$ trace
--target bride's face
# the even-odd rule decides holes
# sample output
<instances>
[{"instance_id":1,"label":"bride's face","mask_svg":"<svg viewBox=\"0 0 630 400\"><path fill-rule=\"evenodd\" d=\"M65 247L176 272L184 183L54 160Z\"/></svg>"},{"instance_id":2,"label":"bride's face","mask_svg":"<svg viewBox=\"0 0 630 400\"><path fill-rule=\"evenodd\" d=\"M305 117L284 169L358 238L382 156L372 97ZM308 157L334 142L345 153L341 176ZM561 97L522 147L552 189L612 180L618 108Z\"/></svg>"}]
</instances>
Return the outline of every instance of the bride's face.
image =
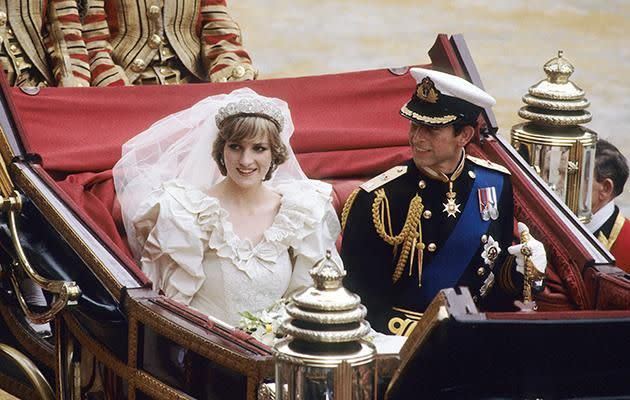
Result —
<instances>
[{"instance_id":1,"label":"bride's face","mask_svg":"<svg viewBox=\"0 0 630 400\"><path fill-rule=\"evenodd\" d=\"M266 134L259 134L251 138L244 139L240 141L226 141L224 149L224 160L227 173L227 178L242 188L250 188L261 184L271 165L272 157L271 146Z\"/></svg>"}]
</instances>

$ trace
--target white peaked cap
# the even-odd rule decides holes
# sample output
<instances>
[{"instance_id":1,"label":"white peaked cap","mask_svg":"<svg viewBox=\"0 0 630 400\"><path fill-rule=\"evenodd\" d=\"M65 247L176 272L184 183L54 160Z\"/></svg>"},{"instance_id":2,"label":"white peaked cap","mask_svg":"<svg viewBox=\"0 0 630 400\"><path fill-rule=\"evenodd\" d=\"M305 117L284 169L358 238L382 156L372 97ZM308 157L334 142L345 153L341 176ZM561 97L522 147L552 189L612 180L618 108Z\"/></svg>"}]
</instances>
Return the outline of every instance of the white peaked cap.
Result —
<instances>
[{"instance_id":1,"label":"white peaked cap","mask_svg":"<svg viewBox=\"0 0 630 400\"><path fill-rule=\"evenodd\" d=\"M483 90L466 80L456 76L438 71L420 68L411 68L409 71L419 85L425 77L429 77L435 85L435 88L443 94L461 99L483 108L491 107L495 105L496 101L493 97Z\"/></svg>"}]
</instances>

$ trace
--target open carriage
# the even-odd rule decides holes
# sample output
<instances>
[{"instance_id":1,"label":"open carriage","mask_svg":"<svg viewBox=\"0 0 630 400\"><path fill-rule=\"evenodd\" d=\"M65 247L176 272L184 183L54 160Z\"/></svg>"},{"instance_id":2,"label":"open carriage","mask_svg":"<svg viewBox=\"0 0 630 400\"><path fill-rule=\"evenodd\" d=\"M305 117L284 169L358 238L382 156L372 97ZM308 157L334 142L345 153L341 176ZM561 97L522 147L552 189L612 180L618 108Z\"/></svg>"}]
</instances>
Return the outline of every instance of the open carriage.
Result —
<instances>
[{"instance_id":1,"label":"open carriage","mask_svg":"<svg viewBox=\"0 0 630 400\"><path fill-rule=\"evenodd\" d=\"M151 290L151 283L133 260L126 244L110 170L119 157L121 144L162 117L188 107L207 96L249 85L260 94L282 98L290 104L296 129L291 143L307 176L333 183L336 209L341 216L344 200L359 183L409 158L406 123L396 112L407 99L414 80L404 68L251 82L144 87L24 90L3 85L0 148L5 169L0 174L3 209L0 244L2 299L0 307L6 329L2 340L22 350L44 373L37 379L13 367L0 368L0 387L26 399L45 393L47 380L58 399L75 398L102 390L110 398L215 399L256 399L262 383L273 379L274 369L271 349L243 332L229 328ZM614 259L553 194L500 135L491 110L486 110L477 138L467 147L467 153L505 165L512 172L517 220L525 222L546 247L551 266L549 286L538 300L540 309L559 312L541 314L541 319L562 326L567 320L587 323L605 316L615 326L629 333L630 311L602 311L630 309L630 279L614 266ZM429 54L432 68L459 75L481 86L480 79L462 36L439 35ZM27 275L50 294L50 308L36 311L26 303L19 282ZM508 329L519 329L518 321L537 321L537 313L478 314L471 307L465 313L479 320L510 321ZM380 376L392 377L401 360L395 356L381 356L377 362ZM39 322L53 318L53 339L42 339L29 327L28 320ZM407 359L424 341L416 340L402 352ZM428 321L418 327L419 332L430 332L433 326ZM463 308L446 303L453 318ZM630 355L627 346L620 353Z\"/></svg>"}]
</instances>

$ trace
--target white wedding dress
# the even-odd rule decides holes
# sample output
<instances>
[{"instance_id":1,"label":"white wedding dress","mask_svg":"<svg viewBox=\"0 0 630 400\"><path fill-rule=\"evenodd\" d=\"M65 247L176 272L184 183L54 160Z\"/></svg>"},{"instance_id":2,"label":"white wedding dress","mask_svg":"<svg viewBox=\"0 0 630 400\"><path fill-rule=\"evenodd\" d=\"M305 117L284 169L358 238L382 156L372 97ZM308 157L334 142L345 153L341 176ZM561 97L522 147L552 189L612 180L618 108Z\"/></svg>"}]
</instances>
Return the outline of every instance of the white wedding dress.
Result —
<instances>
[{"instance_id":1,"label":"white wedding dress","mask_svg":"<svg viewBox=\"0 0 630 400\"><path fill-rule=\"evenodd\" d=\"M141 204L133 222L137 240L140 245L142 269L152 281L155 289L161 289L167 296L231 325L238 325L240 311L254 312L268 307L286 294L300 287L312 285L309 269L331 249L334 261L342 265L334 244L340 232L340 226L331 201L331 186L319 181L303 180L279 184L271 189L281 195L281 205L272 225L265 230L262 240L256 244L247 239L241 239L234 232L228 212L222 208L218 200L178 180L170 180Z\"/></svg>"}]
</instances>

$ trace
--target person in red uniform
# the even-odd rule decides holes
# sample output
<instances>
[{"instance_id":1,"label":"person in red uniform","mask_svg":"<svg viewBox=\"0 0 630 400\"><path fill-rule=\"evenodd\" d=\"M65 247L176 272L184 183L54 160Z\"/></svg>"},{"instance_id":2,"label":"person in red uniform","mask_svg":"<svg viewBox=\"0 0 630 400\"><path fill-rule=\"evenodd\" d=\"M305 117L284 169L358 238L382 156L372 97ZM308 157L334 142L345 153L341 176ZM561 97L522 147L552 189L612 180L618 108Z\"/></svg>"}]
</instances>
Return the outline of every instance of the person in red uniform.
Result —
<instances>
[{"instance_id":1,"label":"person in red uniform","mask_svg":"<svg viewBox=\"0 0 630 400\"><path fill-rule=\"evenodd\" d=\"M630 273L630 224L616 204L614 199L622 193L629 174L629 169L626 157L612 144L605 140L601 139L597 142L596 149L592 205L593 216L587 227L594 235L615 256L617 266Z\"/></svg>"},{"instance_id":2,"label":"person in red uniform","mask_svg":"<svg viewBox=\"0 0 630 400\"><path fill-rule=\"evenodd\" d=\"M66 86L89 86L90 74L86 47L82 37L82 30L76 1L58 0L40 0L32 1L0 0L0 64L10 85L27 87Z\"/></svg>"},{"instance_id":3,"label":"person in red uniform","mask_svg":"<svg viewBox=\"0 0 630 400\"><path fill-rule=\"evenodd\" d=\"M240 28L228 13L225 0L126 1L120 0L82 0L84 35L89 55L92 80L92 86L163 84L161 85L209 81L214 82L255 79L257 73L247 52L243 47Z\"/></svg>"}]
</instances>

